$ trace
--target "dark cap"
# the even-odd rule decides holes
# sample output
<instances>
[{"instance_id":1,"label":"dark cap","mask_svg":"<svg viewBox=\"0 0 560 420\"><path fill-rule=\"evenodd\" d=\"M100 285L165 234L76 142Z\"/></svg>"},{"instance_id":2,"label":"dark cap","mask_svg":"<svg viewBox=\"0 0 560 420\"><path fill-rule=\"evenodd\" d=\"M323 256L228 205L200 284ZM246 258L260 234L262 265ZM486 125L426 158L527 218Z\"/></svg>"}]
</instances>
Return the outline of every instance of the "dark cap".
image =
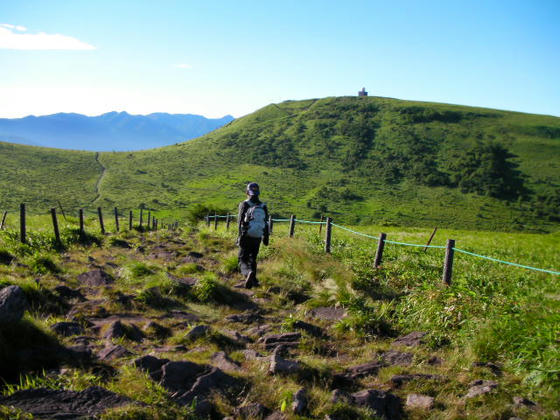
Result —
<instances>
[{"instance_id":1,"label":"dark cap","mask_svg":"<svg viewBox=\"0 0 560 420\"><path fill-rule=\"evenodd\" d=\"M251 196L258 196L260 193L259 185L258 184L253 182L248 184L246 190L247 194Z\"/></svg>"}]
</instances>

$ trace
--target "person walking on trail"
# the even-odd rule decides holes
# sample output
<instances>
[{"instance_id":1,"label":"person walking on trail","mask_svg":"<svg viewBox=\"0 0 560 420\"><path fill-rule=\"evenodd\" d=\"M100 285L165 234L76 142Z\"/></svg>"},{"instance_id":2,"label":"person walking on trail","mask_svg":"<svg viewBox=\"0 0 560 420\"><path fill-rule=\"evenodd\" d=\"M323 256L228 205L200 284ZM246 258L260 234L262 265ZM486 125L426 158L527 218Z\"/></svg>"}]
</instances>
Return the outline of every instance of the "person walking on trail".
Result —
<instances>
[{"instance_id":1,"label":"person walking on trail","mask_svg":"<svg viewBox=\"0 0 560 420\"><path fill-rule=\"evenodd\" d=\"M239 204L238 220L238 234L237 243L239 247L238 262L241 273L245 279L244 287L249 288L258 286L257 273L257 257L261 242L267 247L269 240L268 213L267 205L259 200L260 191L258 183L249 183L246 188L247 199L243 201Z\"/></svg>"}]
</instances>

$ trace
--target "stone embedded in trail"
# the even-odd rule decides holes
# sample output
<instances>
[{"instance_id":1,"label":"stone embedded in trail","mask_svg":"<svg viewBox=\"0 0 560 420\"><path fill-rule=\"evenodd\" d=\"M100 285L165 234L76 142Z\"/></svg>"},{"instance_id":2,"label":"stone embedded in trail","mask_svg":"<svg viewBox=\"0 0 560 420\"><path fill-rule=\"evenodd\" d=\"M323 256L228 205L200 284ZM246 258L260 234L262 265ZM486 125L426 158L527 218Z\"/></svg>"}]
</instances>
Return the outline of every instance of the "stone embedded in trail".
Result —
<instances>
[{"instance_id":1,"label":"stone embedded in trail","mask_svg":"<svg viewBox=\"0 0 560 420\"><path fill-rule=\"evenodd\" d=\"M309 323L299 320L298 320L293 323L293 328L302 330L306 332L315 337L325 337L325 334L322 328L319 327Z\"/></svg>"},{"instance_id":2,"label":"stone embedded in trail","mask_svg":"<svg viewBox=\"0 0 560 420\"><path fill-rule=\"evenodd\" d=\"M283 345L287 347L297 347L301 338L301 333L297 332L290 332L292 333L275 334L271 334L260 338L258 342L263 344L267 350L273 350L279 346Z\"/></svg>"},{"instance_id":3,"label":"stone embedded in trail","mask_svg":"<svg viewBox=\"0 0 560 420\"><path fill-rule=\"evenodd\" d=\"M261 337L265 334L269 332L272 328L269 324L262 324L247 330L246 333L253 336Z\"/></svg>"},{"instance_id":4,"label":"stone embedded in trail","mask_svg":"<svg viewBox=\"0 0 560 420\"><path fill-rule=\"evenodd\" d=\"M303 414L307 409L307 405L308 403L306 391L303 387L295 393L293 398L292 409L294 413L294 414L299 415Z\"/></svg>"},{"instance_id":5,"label":"stone embedded in trail","mask_svg":"<svg viewBox=\"0 0 560 420\"><path fill-rule=\"evenodd\" d=\"M494 375L495 374L497 376L501 376L502 372L502 370L500 366L494 363L490 362L473 362L472 365L474 367L482 367L490 369Z\"/></svg>"},{"instance_id":6,"label":"stone embedded in trail","mask_svg":"<svg viewBox=\"0 0 560 420\"><path fill-rule=\"evenodd\" d=\"M468 393L465 396L466 399L472 398L481 395L491 392L493 389L497 388L498 384L494 381L484 380L476 380L471 383Z\"/></svg>"},{"instance_id":7,"label":"stone embedded in trail","mask_svg":"<svg viewBox=\"0 0 560 420\"><path fill-rule=\"evenodd\" d=\"M419 394L408 394L406 402L406 406L412 408L429 409L433 408L434 402L434 398L430 396Z\"/></svg>"},{"instance_id":8,"label":"stone embedded in trail","mask_svg":"<svg viewBox=\"0 0 560 420\"><path fill-rule=\"evenodd\" d=\"M139 369L146 371L154 381L160 381L162 376L162 366L170 361L167 359L159 359L153 356L147 355L133 361L134 365Z\"/></svg>"},{"instance_id":9,"label":"stone embedded in trail","mask_svg":"<svg viewBox=\"0 0 560 420\"><path fill-rule=\"evenodd\" d=\"M384 363L377 361L371 362L355 366L348 368L342 373L336 374L333 377L333 382L335 386L341 386L350 384L359 378L371 375L376 375L381 368L385 367Z\"/></svg>"},{"instance_id":10,"label":"stone embedded in trail","mask_svg":"<svg viewBox=\"0 0 560 420\"><path fill-rule=\"evenodd\" d=\"M172 334L171 330L153 321L149 321L143 328L144 332L148 335L160 339L169 338Z\"/></svg>"},{"instance_id":11,"label":"stone embedded in trail","mask_svg":"<svg viewBox=\"0 0 560 420\"><path fill-rule=\"evenodd\" d=\"M251 311L247 311L240 314L235 314L227 316L226 319L227 321L240 323L247 324L259 323L262 319L261 315L257 312Z\"/></svg>"},{"instance_id":12,"label":"stone embedded in trail","mask_svg":"<svg viewBox=\"0 0 560 420\"><path fill-rule=\"evenodd\" d=\"M2 288L0 291L0 325L18 322L22 318L27 305L27 300L24 291L18 286L13 285Z\"/></svg>"},{"instance_id":13,"label":"stone embedded in trail","mask_svg":"<svg viewBox=\"0 0 560 420\"><path fill-rule=\"evenodd\" d=\"M344 403L348 403L352 400L351 399L350 395L346 392L342 390L338 389L332 390L330 402L334 404L342 402Z\"/></svg>"},{"instance_id":14,"label":"stone embedded in trail","mask_svg":"<svg viewBox=\"0 0 560 420\"><path fill-rule=\"evenodd\" d=\"M211 363L215 366L225 371L238 371L241 369L239 364L230 359L225 352L221 351L220 352L214 353L211 357Z\"/></svg>"},{"instance_id":15,"label":"stone embedded in trail","mask_svg":"<svg viewBox=\"0 0 560 420\"><path fill-rule=\"evenodd\" d=\"M114 282L114 278L104 271L100 269L96 269L91 271L80 274L77 278L80 284L84 284L91 287L105 286L110 284Z\"/></svg>"},{"instance_id":16,"label":"stone embedded in trail","mask_svg":"<svg viewBox=\"0 0 560 420\"><path fill-rule=\"evenodd\" d=\"M276 349L271 357L271 360L268 373L271 375L279 374L288 374L295 373L300 371L302 367L300 362L296 361L287 360L281 357L280 354L283 346L281 346L276 348Z\"/></svg>"},{"instance_id":17,"label":"stone embedded in trail","mask_svg":"<svg viewBox=\"0 0 560 420\"><path fill-rule=\"evenodd\" d=\"M206 336L210 331L210 327L206 325L198 325L191 329L187 334L185 338L189 340L195 340L202 337Z\"/></svg>"},{"instance_id":18,"label":"stone embedded in trail","mask_svg":"<svg viewBox=\"0 0 560 420\"><path fill-rule=\"evenodd\" d=\"M179 289L179 291L187 292L189 290L197 284L199 280L197 278L189 277L182 278L175 276L168 272L166 274L169 279L175 283L175 284Z\"/></svg>"},{"instance_id":19,"label":"stone embedded in trail","mask_svg":"<svg viewBox=\"0 0 560 420\"><path fill-rule=\"evenodd\" d=\"M51 325L51 330L60 335L65 336L79 335L83 334L83 330L79 323L73 322L59 322Z\"/></svg>"},{"instance_id":20,"label":"stone embedded in trail","mask_svg":"<svg viewBox=\"0 0 560 420\"><path fill-rule=\"evenodd\" d=\"M271 412L268 408L263 405L259 403L251 403L241 406L236 409L236 415L241 419L263 419Z\"/></svg>"},{"instance_id":21,"label":"stone embedded in trail","mask_svg":"<svg viewBox=\"0 0 560 420\"><path fill-rule=\"evenodd\" d=\"M381 359L388 365L393 366L397 365L402 366L407 366L411 364L414 356L412 353L401 352L394 350L389 350L380 354Z\"/></svg>"},{"instance_id":22,"label":"stone embedded in trail","mask_svg":"<svg viewBox=\"0 0 560 420\"><path fill-rule=\"evenodd\" d=\"M122 346L109 344L108 346L101 350L98 354L99 359L104 361L113 360L120 358L125 357L132 355L132 353Z\"/></svg>"},{"instance_id":23,"label":"stone embedded in trail","mask_svg":"<svg viewBox=\"0 0 560 420\"><path fill-rule=\"evenodd\" d=\"M245 357L245 360L256 360L263 357L261 354L256 351L252 349L247 349L242 352Z\"/></svg>"},{"instance_id":24,"label":"stone embedded in trail","mask_svg":"<svg viewBox=\"0 0 560 420\"><path fill-rule=\"evenodd\" d=\"M274 411L274 412L267 416L264 420L287 420L287 416L281 412L279 411Z\"/></svg>"},{"instance_id":25,"label":"stone embedded in trail","mask_svg":"<svg viewBox=\"0 0 560 420\"><path fill-rule=\"evenodd\" d=\"M347 313L344 308L330 307L319 307L313 309L309 311L309 315L314 318L331 321L337 321L342 319L346 317Z\"/></svg>"},{"instance_id":26,"label":"stone embedded in trail","mask_svg":"<svg viewBox=\"0 0 560 420\"><path fill-rule=\"evenodd\" d=\"M180 319L184 321L193 322L197 322L199 321L199 317L193 314L186 312L178 310L172 310L167 314L160 317L160 319L171 318L176 319Z\"/></svg>"},{"instance_id":27,"label":"stone embedded in trail","mask_svg":"<svg viewBox=\"0 0 560 420\"><path fill-rule=\"evenodd\" d=\"M86 299L79 290L72 289L67 286L63 285L59 285L54 288L54 290L60 297L68 299L77 299L81 301L85 301Z\"/></svg>"},{"instance_id":28,"label":"stone embedded in trail","mask_svg":"<svg viewBox=\"0 0 560 420\"><path fill-rule=\"evenodd\" d=\"M208 371L207 367L202 365L187 361L171 361L163 365L161 369L162 373L161 382L164 387L174 392L183 391L190 389L196 380L197 376L201 375Z\"/></svg>"},{"instance_id":29,"label":"stone embedded in trail","mask_svg":"<svg viewBox=\"0 0 560 420\"><path fill-rule=\"evenodd\" d=\"M18 391L7 397L0 396L0 405L12 406L41 418L51 418L64 419L90 417L96 416L110 408L122 406L134 402L128 398L114 393L100 387L94 386L79 392L63 390L54 390L43 388L30 389Z\"/></svg>"},{"instance_id":30,"label":"stone embedded in trail","mask_svg":"<svg viewBox=\"0 0 560 420\"><path fill-rule=\"evenodd\" d=\"M231 376L225 373L218 368L214 367L209 372L198 377L190 389L186 392L178 397L177 402L180 404L191 404L196 397L199 400L204 397L215 391L227 392L228 390L236 385L238 381Z\"/></svg>"},{"instance_id":31,"label":"stone embedded in trail","mask_svg":"<svg viewBox=\"0 0 560 420\"><path fill-rule=\"evenodd\" d=\"M181 261L184 263L189 263L198 262L204 255L201 253L193 251L192 251L187 254L187 256Z\"/></svg>"},{"instance_id":32,"label":"stone embedded in trail","mask_svg":"<svg viewBox=\"0 0 560 420\"><path fill-rule=\"evenodd\" d=\"M125 326L119 319L110 324L105 334L104 333L104 338L109 339L113 339L118 338L125 337L133 341L141 341L144 337L144 335L140 329L134 324L130 324Z\"/></svg>"},{"instance_id":33,"label":"stone embedded in trail","mask_svg":"<svg viewBox=\"0 0 560 420\"><path fill-rule=\"evenodd\" d=\"M253 341L250 337L243 335L236 331L228 330L230 329L224 329L220 331L222 335L230 340L235 344L241 347L246 347L246 343L247 344Z\"/></svg>"},{"instance_id":34,"label":"stone embedded in trail","mask_svg":"<svg viewBox=\"0 0 560 420\"><path fill-rule=\"evenodd\" d=\"M427 362L428 364L434 366L438 366L442 364L443 362L444 361L440 358L436 356L432 356Z\"/></svg>"},{"instance_id":35,"label":"stone embedded in trail","mask_svg":"<svg viewBox=\"0 0 560 420\"><path fill-rule=\"evenodd\" d=\"M393 341L393 345L397 345L413 347L423 344L423 338L428 334L425 332L421 332L415 331L417 332L412 332L404 336L399 337Z\"/></svg>"},{"instance_id":36,"label":"stone embedded in trail","mask_svg":"<svg viewBox=\"0 0 560 420\"><path fill-rule=\"evenodd\" d=\"M401 387L404 383L409 382L415 380L444 380L440 375L424 374L402 374L400 375L396 375L391 378L391 383L396 387Z\"/></svg>"},{"instance_id":37,"label":"stone embedded in trail","mask_svg":"<svg viewBox=\"0 0 560 420\"><path fill-rule=\"evenodd\" d=\"M377 416L381 417L388 420L399 419L402 417L402 412L401 401L397 396L385 391L373 389L364 390L351 394L351 397L353 404L363 407L371 409L375 412Z\"/></svg>"}]
</instances>

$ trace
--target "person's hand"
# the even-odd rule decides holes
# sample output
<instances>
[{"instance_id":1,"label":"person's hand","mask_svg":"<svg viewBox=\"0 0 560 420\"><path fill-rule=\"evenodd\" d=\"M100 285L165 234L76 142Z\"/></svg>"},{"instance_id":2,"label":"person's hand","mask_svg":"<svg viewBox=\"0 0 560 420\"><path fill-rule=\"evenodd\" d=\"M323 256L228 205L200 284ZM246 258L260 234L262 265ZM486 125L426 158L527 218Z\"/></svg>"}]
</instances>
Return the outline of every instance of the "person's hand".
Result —
<instances>
[{"instance_id":1,"label":"person's hand","mask_svg":"<svg viewBox=\"0 0 560 420\"><path fill-rule=\"evenodd\" d=\"M266 246L270 245L269 244L269 238L268 236L264 236L263 239L263 244Z\"/></svg>"}]
</instances>

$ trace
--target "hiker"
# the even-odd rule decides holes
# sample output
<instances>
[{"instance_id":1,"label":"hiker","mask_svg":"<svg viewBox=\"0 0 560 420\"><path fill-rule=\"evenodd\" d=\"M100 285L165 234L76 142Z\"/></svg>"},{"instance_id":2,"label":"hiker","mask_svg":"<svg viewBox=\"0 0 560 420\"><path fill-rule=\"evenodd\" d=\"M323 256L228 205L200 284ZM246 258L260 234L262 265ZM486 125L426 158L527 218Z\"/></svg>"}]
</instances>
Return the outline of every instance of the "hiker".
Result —
<instances>
[{"instance_id":1,"label":"hiker","mask_svg":"<svg viewBox=\"0 0 560 420\"><path fill-rule=\"evenodd\" d=\"M238 262L240 270L245 279L244 287L249 288L259 285L256 275L257 269L257 257L261 241L266 247L269 242L268 211L266 204L259 200L260 191L257 183L249 183L246 188L247 200L242 201L239 205L238 220L238 234L237 243L239 247Z\"/></svg>"}]
</instances>

